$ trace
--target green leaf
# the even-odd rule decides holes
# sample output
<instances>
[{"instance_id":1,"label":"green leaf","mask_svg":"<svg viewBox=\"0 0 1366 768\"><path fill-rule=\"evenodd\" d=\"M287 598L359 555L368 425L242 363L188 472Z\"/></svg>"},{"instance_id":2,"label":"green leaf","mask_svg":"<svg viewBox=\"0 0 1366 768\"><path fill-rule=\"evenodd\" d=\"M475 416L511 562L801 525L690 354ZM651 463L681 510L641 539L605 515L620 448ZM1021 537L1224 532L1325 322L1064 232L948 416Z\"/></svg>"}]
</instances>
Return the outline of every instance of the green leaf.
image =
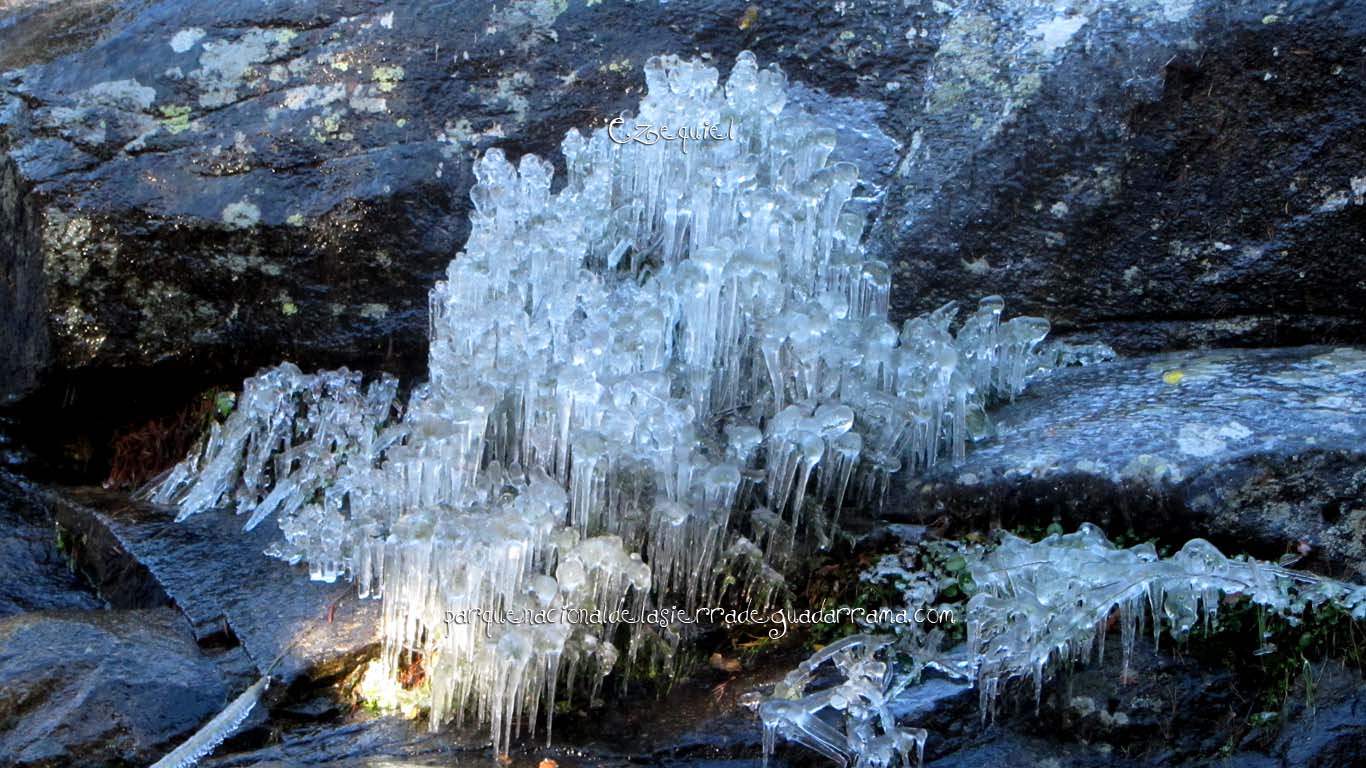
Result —
<instances>
[{"instance_id":1,"label":"green leaf","mask_svg":"<svg viewBox=\"0 0 1366 768\"><path fill-rule=\"evenodd\" d=\"M232 392L223 391L216 394L214 402L216 412L221 417L226 417L234 410L236 401L236 394Z\"/></svg>"}]
</instances>

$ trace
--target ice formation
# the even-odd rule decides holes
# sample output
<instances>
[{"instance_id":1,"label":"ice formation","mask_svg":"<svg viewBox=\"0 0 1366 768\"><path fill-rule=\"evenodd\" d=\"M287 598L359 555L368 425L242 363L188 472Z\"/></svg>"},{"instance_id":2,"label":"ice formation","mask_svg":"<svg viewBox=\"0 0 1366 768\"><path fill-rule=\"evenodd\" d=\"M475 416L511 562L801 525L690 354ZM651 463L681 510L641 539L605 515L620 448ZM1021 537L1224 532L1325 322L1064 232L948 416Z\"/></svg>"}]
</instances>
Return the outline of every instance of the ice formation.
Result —
<instances>
[{"instance_id":1,"label":"ice formation","mask_svg":"<svg viewBox=\"0 0 1366 768\"><path fill-rule=\"evenodd\" d=\"M758 708L765 727L764 754L768 759L778 734L846 766L852 758L859 767L880 768L914 757L919 762L925 731L894 723L883 706L928 670L976 683L984 719L1012 679L1031 680L1037 707L1046 675L1054 669L1103 657L1106 629L1117 616L1125 671L1137 640L1146 629L1156 644L1164 633L1183 638L1198 624L1212 625L1226 595L1243 595L1266 611L1294 620L1309 607L1331 602L1349 611L1357 619L1366 619L1366 588L1254 560L1227 558L1204 539L1193 539L1171 557L1162 559L1148 542L1126 549L1115 547L1095 525L1085 524L1074 534L1056 534L1034 543L1004 532L999 545L968 557L968 566L977 590L966 605L967 639L960 647L942 651L935 633L908 632L903 636L867 634L853 636L823 648L792 672ZM837 675L813 687L814 670L833 659ZM893 656L912 660L892 664Z\"/></svg>"},{"instance_id":2,"label":"ice formation","mask_svg":"<svg viewBox=\"0 0 1366 768\"><path fill-rule=\"evenodd\" d=\"M308 563L315 578L354 577L362 594L384 597L384 657L393 665L410 653L423 653L432 679L432 724L468 718L488 725L498 753L544 710L547 730L556 692L592 691L621 659L647 644L667 655L676 637L645 644L646 627L591 623L500 623L490 617L510 612L710 605L729 598L767 604L783 592L781 570L798 546L824 546L844 505L877 503L893 473L960 456L989 399L1013 397L1044 362L1036 349L1049 327L1038 317L1001 321L1002 300L988 296L956 329L954 305L894 326L887 321L890 268L863 253L861 216L847 209L859 177L854 165L830 160L837 134L788 102L784 75L743 52L725 84L703 63L659 56L645 65L648 94L626 125L726 126L725 138L648 144L570 130L562 143L566 184L552 193L552 164L528 154L514 166L495 148L476 162L471 236L431 294L429 377L399 408L389 378L367 386L347 371L305 375L287 364L248 381L237 411L153 493L185 516L231 502L254 525L272 515L285 533L274 555ZM890 728L875 737L900 742L919 737ZM483 617L471 623L447 622L448 612Z\"/></svg>"}]
</instances>

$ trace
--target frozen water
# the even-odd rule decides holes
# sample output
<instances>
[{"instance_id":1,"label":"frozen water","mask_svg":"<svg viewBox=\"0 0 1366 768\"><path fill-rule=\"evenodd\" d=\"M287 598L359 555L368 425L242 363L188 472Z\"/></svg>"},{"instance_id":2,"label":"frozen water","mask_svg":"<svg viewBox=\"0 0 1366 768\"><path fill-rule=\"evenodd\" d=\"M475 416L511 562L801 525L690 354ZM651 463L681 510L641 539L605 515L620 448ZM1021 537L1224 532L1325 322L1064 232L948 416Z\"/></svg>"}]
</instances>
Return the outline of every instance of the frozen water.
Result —
<instances>
[{"instance_id":1,"label":"frozen water","mask_svg":"<svg viewBox=\"0 0 1366 768\"><path fill-rule=\"evenodd\" d=\"M800 547L826 544L843 505L879 503L892 473L963 455L971 418L991 399L1013 397L1044 361L1036 349L1049 327L1038 317L1003 321L1000 297L984 298L954 334L953 304L894 328L886 319L892 272L862 250L863 218L845 209L858 183L858 168L831 159L837 135L787 102L785 75L742 52L726 82L705 63L657 56L644 69L649 93L624 125L716 126L707 140L622 143L604 128L563 138L565 184L552 193L553 165L530 154L514 164L495 148L476 161L471 235L430 295L429 376L399 408L391 378L368 385L347 371L305 375L287 364L247 381L238 410L153 493L185 516L228 502L255 524L272 515L286 534L273 554L309 565L315 578L355 577L361 594L383 596L385 658L391 665L420 652L432 675L432 726L451 718L484 722L501 754L522 724L550 718L555 694L595 689L624 651L629 662L646 631L619 631L612 619L571 626L499 623L500 612L569 607L602 610L737 599L767 604L782 598L782 567ZM868 765L882 765L922 738L888 727L866 734ZM869 681L847 699L877 710L879 693ZM831 750L822 726L812 721L794 732ZM479 618L447 623L448 610Z\"/></svg>"}]
</instances>

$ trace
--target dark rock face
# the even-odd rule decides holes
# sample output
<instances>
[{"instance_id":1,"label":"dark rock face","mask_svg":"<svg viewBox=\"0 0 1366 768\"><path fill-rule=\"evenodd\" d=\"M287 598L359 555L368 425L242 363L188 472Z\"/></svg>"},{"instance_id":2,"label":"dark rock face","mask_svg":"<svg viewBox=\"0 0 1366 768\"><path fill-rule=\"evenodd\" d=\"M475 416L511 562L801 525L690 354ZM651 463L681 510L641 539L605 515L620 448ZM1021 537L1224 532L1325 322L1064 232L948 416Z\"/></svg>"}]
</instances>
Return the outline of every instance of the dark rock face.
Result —
<instances>
[{"instance_id":1,"label":"dark rock face","mask_svg":"<svg viewBox=\"0 0 1366 768\"><path fill-rule=\"evenodd\" d=\"M1359 673L1353 673L1335 665L1324 665L1315 680L1313 695L1295 696L1286 700L1287 716L1306 722L1311 727L1282 729L1276 736L1270 751L1281 757L1286 765L1323 767L1358 765L1366 751L1366 683ZM1296 694L1304 692L1302 681Z\"/></svg>"},{"instance_id":2,"label":"dark rock face","mask_svg":"<svg viewBox=\"0 0 1366 768\"><path fill-rule=\"evenodd\" d=\"M1305 563L1344 577L1366 577L1366 511L1362 492L1366 471L1366 353L1358 348L1306 348L1179 353L1059 370L1032 384L1023 397L995 413L1001 436L971 449L965 462L914 479L887 511L924 520L938 517L1013 525L1060 519L1067 529L1087 520L1174 540L1205 536L1233 554L1244 550L1269 560L1299 550L1309 553Z\"/></svg>"},{"instance_id":3,"label":"dark rock face","mask_svg":"<svg viewBox=\"0 0 1366 768\"><path fill-rule=\"evenodd\" d=\"M46 287L42 277L42 265L36 215L17 167L7 156L0 156L0 276L0 347L0 406L26 392L37 383L39 372L48 364L49 350L47 319Z\"/></svg>"},{"instance_id":4,"label":"dark rock face","mask_svg":"<svg viewBox=\"0 0 1366 768\"><path fill-rule=\"evenodd\" d=\"M481 768L490 762L483 750L452 748L448 741L437 735L423 733L415 723L396 718L384 717L337 725L305 726L290 732L278 743L251 750L210 757L201 764L208 768L287 768L303 764L328 766L332 768L362 768L387 763L412 767Z\"/></svg>"},{"instance_id":5,"label":"dark rock face","mask_svg":"<svg viewBox=\"0 0 1366 768\"><path fill-rule=\"evenodd\" d=\"M0 619L0 764L7 766L91 766L149 764L189 735L226 704L227 692L214 663L201 654L177 610L165 608L133 611L36 612Z\"/></svg>"},{"instance_id":6,"label":"dark rock face","mask_svg":"<svg viewBox=\"0 0 1366 768\"><path fill-rule=\"evenodd\" d=\"M1342 768L1358 764L1366 735L1366 682L1359 672L1329 661L1313 665L1309 676L1281 682L1274 695L1250 687L1238 668L1226 669L1200 663L1193 656L1153 650L1150 640L1141 640L1130 676L1125 680L1116 666L1083 668L1059 680L1046 695L1039 715L1023 714L1011 720L1012 734L986 746L996 751L1018 739L1025 743L1024 750L1046 756L1052 751L1076 756L1069 765L1197 765L1226 760L1229 765ZM1041 739L1020 738L1030 730L1066 734L1070 744L1057 745ZM1107 650L1107 660L1118 656L1118 646ZM1243 659L1240 665L1256 667L1257 661ZM1036 729L1021 727L1032 717Z\"/></svg>"},{"instance_id":7,"label":"dark rock face","mask_svg":"<svg viewBox=\"0 0 1366 768\"><path fill-rule=\"evenodd\" d=\"M1366 229L1366 140L1362 130L1366 109L1358 84L1365 73L1366 9L1356 3L1125 3L1083 3L1077 16L1057 16L1024 3L968 3L939 36L935 75L903 165L904 181L892 187L874 239L898 263L897 305L907 311L991 290L1006 296L1008 308L1047 315L1059 331L1097 338L1128 350L1214 345L1261 345L1362 338L1359 308L1366 300L1366 261L1360 257Z\"/></svg>"},{"instance_id":8,"label":"dark rock face","mask_svg":"<svg viewBox=\"0 0 1366 768\"><path fill-rule=\"evenodd\" d=\"M657 3L344 1L273 4L158 2L29 3L0 22L0 142L15 164L0 177L5 286L28 324L6 323L0 391L12 395L29 387L51 357L50 371L217 365L235 377L285 357L310 365L417 366L423 358L427 290L466 237L471 158L490 146L553 155L565 129L594 126L638 101L643 60L656 53L711 54L723 69L745 47L788 71L798 100L828 116L864 173L875 219L870 241L896 268L894 307L902 315L948 300L1002 292L1012 308L1047 314L1059 328L1113 339L1128 347L1362 336L1356 308L1366 297L1361 254L1365 187L1359 90L1366 11L1351 3L1086 2L1065 13L1027 2L911 3L808 4L689 1Z\"/></svg>"}]
</instances>

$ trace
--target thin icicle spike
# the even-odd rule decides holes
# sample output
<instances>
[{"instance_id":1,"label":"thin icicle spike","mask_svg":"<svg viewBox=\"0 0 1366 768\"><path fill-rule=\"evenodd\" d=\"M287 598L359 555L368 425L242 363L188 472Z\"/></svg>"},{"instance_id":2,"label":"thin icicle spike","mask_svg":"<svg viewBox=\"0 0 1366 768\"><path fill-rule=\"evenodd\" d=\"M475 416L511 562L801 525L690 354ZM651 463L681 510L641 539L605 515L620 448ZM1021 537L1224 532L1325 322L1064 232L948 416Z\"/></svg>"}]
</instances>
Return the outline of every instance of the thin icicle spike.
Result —
<instances>
[{"instance_id":1,"label":"thin icicle spike","mask_svg":"<svg viewBox=\"0 0 1366 768\"><path fill-rule=\"evenodd\" d=\"M1000 298L985 298L954 335L952 305L895 328L887 320L892 271L863 252L863 218L847 206L859 182L857 167L832 160L837 136L787 100L785 76L745 52L724 82L713 67L669 56L650 59L639 116L585 135L573 129L563 138L566 184L552 194L552 164L530 154L513 163L497 148L475 162L470 239L430 295L429 376L400 407L392 378L368 385L347 371L304 375L288 363L247 381L237 411L152 493L184 516L229 503L254 525L272 516L285 532L273 555L308 564L315 579L356 578L360 594L384 597L384 659L397 666L407 654L422 653L432 681L432 725L460 718L482 721L501 754L519 726L543 711L548 731L554 696L591 691L653 631L600 624L549 626L492 622L493 611L709 605L724 599L775 603L783 593L782 567L799 547L826 547L843 504L879 504L892 473L962 456L975 416L990 399L1013 397L1044 363L1036 348L1048 327L1042 319L1002 321ZM715 127L711 139L647 144L626 139L636 124ZM447 610L481 618L447 623ZM899 749L916 738L888 734Z\"/></svg>"},{"instance_id":2,"label":"thin icicle spike","mask_svg":"<svg viewBox=\"0 0 1366 768\"><path fill-rule=\"evenodd\" d=\"M269 685L270 675L265 675L230 703L226 708L207 723L180 746L153 764L150 768L189 768L196 764L236 731L251 713Z\"/></svg>"}]
</instances>

